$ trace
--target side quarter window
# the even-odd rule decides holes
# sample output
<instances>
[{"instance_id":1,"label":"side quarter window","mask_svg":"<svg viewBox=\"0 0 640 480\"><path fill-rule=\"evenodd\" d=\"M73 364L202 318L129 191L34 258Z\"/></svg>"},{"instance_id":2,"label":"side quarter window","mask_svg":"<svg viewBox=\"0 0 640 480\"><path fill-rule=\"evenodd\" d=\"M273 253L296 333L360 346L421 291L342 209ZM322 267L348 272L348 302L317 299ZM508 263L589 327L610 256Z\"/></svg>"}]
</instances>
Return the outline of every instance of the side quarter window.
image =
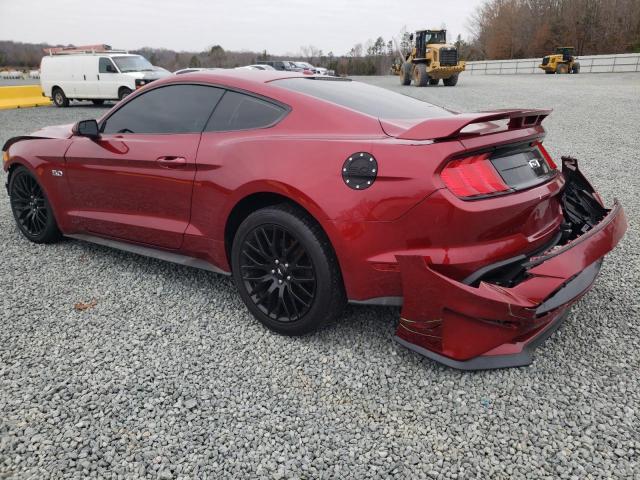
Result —
<instances>
[{"instance_id":1,"label":"side quarter window","mask_svg":"<svg viewBox=\"0 0 640 480\"><path fill-rule=\"evenodd\" d=\"M281 106L275 104L252 96L232 91L227 91L222 98L210 119L205 129L207 131L224 131L243 130L263 128L272 126L282 119L286 115L287 110Z\"/></svg>"},{"instance_id":2,"label":"side quarter window","mask_svg":"<svg viewBox=\"0 0 640 480\"><path fill-rule=\"evenodd\" d=\"M153 89L134 98L113 113L102 125L102 132L106 134L125 134L129 133L150 134L177 133L201 133L211 113L225 91L220 88L201 85L187 85L170 85Z\"/></svg>"}]
</instances>

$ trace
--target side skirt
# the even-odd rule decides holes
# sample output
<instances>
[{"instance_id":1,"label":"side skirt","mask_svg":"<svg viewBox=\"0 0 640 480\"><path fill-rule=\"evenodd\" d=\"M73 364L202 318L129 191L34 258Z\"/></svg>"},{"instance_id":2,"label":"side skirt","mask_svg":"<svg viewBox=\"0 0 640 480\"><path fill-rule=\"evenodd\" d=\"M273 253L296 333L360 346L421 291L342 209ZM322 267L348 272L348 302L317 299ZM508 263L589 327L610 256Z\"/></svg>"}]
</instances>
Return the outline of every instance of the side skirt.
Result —
<instances>
[{"instance_id":1,"label":"side skirt","mask_svg":"<svg viewBox=\"0 0 640 480\"><path fill-rule=\"evenodd\" d=\"M66 237L96 244L140 255L158 259L186 266L210 271L228 276L231 273L220 269L214 265L204 260L197 258L143 246L86 234L67 234Z\"/></svg>"},{"instance_id":2,"label":"side skirt","mask_svg":"<svg viewBox=\"0 0 640 480\"><path fill-rule=\"evenodd\" d=\"M355 305L365 305L386 306L390 306L399 307L403 305L403 297L399 296L389 296L387 297L377 297L364 300L349 300L348 303Z\"/></svg>"}]
</instances>

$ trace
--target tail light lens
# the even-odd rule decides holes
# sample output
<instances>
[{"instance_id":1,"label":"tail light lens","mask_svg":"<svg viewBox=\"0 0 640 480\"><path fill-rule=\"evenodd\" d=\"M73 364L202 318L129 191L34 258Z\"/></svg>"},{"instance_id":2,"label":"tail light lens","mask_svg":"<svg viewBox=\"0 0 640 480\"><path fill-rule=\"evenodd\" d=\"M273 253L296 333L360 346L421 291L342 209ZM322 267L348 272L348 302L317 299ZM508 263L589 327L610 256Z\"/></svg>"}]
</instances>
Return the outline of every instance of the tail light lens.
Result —
<instances>
[{"instance_id":1,"label":"tail light lens","mask_svg":"<svg viewBox=\"0 0 640 480\"><path fill-rule=\"evenodd\" d=\"M443 181L449 190L459 197L468 198L466 197L484 196L506 191L511 189L503 180L497 172L489 159L489 153L485 153L478 155L472 156L452 161L447 164L440 174Z\"/></svg>"}]
</instances>

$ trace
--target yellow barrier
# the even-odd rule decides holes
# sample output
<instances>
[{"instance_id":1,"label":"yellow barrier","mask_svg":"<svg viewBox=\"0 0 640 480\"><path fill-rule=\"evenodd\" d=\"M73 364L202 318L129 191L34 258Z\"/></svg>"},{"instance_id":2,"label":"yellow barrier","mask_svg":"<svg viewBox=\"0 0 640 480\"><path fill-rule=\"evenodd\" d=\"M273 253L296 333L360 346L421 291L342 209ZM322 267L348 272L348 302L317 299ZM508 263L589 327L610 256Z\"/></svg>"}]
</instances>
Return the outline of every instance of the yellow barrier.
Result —
<instances>
[{"instance_id":1,"label":"yellow barrier","mask_svg":"<svg viewBox=\"0 0 640 480\"><path fill-rule=\"evenodd\" d=\"M47 97L43 96L41 88L39 85L26 85L24 86L6 86L0 87L0 109L23 108L27 107L46 106L51 104L51 100Z\"/></svg>"}]
</instances>

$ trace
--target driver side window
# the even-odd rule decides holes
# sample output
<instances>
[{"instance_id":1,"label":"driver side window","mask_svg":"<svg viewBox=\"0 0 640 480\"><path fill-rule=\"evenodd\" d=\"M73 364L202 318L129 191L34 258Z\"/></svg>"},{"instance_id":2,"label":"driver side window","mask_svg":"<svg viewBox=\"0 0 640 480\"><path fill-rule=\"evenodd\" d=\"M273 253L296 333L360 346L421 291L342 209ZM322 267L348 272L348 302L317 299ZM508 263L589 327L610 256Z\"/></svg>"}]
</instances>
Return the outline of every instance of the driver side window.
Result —
<instances>
[{"instance_id":1,"label":"driver side window","mask_svg":"<svg viewBox=\"0 0 640 480\"><path fill-rule=\"evenodd\" d=\"M101 57L99 60L99 73L117 73L117 70L110 59L109 58Z\"/></svg>"},{"instance_id":2,"label":"driver side window","mask_svg":"<svg viewBox=\"0 0 640 480\"><path fill-rule=\"evenodd\" d=\"M212 111L222 96L223 90L219 88L200 85L187 85L171 85L154 89L140 95L132 99L116 111L103 123L102 132L106 134L132 134L201 133Z\"/></svg>"}]
</instances>

